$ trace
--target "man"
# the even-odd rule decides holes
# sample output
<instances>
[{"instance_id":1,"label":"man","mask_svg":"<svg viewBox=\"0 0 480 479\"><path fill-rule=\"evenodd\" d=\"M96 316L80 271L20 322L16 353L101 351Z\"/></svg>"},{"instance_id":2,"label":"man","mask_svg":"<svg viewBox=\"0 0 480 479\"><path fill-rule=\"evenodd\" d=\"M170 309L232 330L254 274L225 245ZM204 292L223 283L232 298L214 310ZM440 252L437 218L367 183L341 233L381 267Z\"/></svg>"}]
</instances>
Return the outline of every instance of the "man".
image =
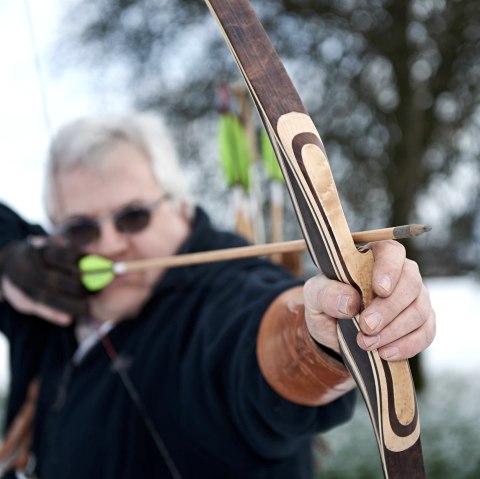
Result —
<instances>
[{"instance_id":1,"label":"man","mask_svg":"<svg viewBox=\"0 0 480 479\"><path fill-rule=\"evenodd\" d=\"M195 206L183 183L172 144L162 123L152 116L137 114L79 120L64 127L53 141L47 170L45 204L55 229L50 239L23 239L39 231L5 209L0 231L2 289L5 301L0 312L0 326L10 340L12 353L12 384L8 415L10 424L22 405L29 405L28 384L38 387L31 450L39 479L171 477L176 478L313 478L312 436L346 421L352 414L355 386L340 358L335 322L351 318L360 309L360 298L352 287L318 276L303 284L272 264L258 258L168 270L149 270L120 276L97 294L88 294L81 285L76 266L79 252L124 261L244 245L238 236L215 230L202 210ZM377 349L386 360L408 359L427 347L435 335L435 317L415 263L405 259L404 249L394 241L372 244L376 261L372 279L377 298L362 314L358 344L366 350Z\"/></svg>"}]
</instances>

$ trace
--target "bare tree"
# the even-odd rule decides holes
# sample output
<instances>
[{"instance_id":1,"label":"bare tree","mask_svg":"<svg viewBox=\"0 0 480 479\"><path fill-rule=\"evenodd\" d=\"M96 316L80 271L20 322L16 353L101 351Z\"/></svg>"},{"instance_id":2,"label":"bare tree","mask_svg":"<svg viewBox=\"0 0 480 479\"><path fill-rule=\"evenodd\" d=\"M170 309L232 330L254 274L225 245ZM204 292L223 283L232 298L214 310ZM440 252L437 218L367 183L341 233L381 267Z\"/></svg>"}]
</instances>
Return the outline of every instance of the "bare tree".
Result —
<instances>
[{"instance_id":1,"label":"bare tree","mask_svg":"<svg viewBox=\"0 0 480 479\"><path fill-rule=\"evenodd\" d=\"M477 0L437 1L338 0L271 0L252 2L297 84L326 144L352 228L403 224L419 219L429 221L421 211L422 199L435 197L433 186L449 178L462 163L472 175L478 175L480 80L480 5ZM204 4L195 0L104 0L85 2L76 0L66 13L61 43L68 47L68 57L89 59L89 68L102 75L109 64L121 65L128 73L129 89L139 107L161 109L190 135L182 143L197 164L205 163L198 156L198 127L188 130L187 125L215 121L215 85L238 78L238 72ZM478 188L465 186L468 200L460 210L443 205L442 233L435 242L435 256L423 254L424 268L433 273L452 273L475 267L475 234L478 242ZM444 268L439 267L438 254L449 254ZM448 201L443 190L437 201Z\"/></svg>"}]
</instances>

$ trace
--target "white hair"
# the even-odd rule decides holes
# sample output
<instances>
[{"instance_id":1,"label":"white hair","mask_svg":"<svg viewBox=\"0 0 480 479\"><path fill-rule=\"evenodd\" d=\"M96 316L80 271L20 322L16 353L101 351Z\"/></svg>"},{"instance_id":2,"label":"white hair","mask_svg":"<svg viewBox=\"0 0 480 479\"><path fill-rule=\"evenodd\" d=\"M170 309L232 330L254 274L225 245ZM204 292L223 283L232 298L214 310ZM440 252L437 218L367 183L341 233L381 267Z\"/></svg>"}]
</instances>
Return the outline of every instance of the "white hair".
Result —
<instances>
[{"instance_id":1,"label":"white hair","mask_svg":"<svg viewBox=\"0 0 480 479\"><path fill-rule=\"evenodd\" d=\"M100 116L80 118L64 125L53 138L50 148L46 171L44 197L44 203L47 214L52 221L55 216L57 205L56 184L55 180L59 173L67 171L76 166L84 166L90 168L102 168L102 158L107 151L122 141L127 141L140 148L146 155L151 164L152 170L159 184L170 196L177 205L186 204L191 215L194 203L187 189L185 180L180 168L177 151L172 140L170 132L162 118L151 113L132 113L131 114Z\"/></svg>"}]
</instances>

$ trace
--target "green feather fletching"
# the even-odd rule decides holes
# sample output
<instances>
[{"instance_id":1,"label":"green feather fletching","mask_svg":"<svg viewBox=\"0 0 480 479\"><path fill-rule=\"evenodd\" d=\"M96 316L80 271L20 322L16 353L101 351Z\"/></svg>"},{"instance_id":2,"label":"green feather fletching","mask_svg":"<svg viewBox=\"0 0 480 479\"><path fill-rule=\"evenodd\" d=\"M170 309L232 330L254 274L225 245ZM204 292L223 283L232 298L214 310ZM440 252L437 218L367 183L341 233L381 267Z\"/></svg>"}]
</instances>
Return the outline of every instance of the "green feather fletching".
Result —
<instances>
[{"instance_id":1,"label":"green feather fletching","mask_svg":"<svg viewBox=\"0 0 480 479\"><path fill-rule=\"evenodd\" d=\"M252 160L246 133L244 128L237 116L227 113L220 116L219 134L221 162L228 186L241 185L246 192L250 187L250 167Z\"/></svg>"},{"instance_id":2,"label":"green feather fletching","mask_svg":"<svg viewBox=\"0 0 480 479\"><path fill-rule=\"evenodd\" d=\"M284 178L273 148L270 141L269 137L264 129L262 129L261 134L260 142L261 156L264 162L266 172L269 179L273 179L284 183Z\"/></svg>"}]
</instances>

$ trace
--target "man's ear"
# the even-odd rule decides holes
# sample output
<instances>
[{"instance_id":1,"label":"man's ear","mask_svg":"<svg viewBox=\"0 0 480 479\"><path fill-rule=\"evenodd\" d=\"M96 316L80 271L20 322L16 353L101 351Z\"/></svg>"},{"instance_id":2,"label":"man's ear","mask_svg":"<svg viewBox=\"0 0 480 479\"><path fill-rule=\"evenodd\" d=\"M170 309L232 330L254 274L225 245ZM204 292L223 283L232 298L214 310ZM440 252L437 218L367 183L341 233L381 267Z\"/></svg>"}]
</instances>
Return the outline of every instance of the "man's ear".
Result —
<instances>
[{"instance_id":1,"label":"man's ear","mask_svg":"<svg viewBox=\"0 0 480 479\"><path fill-rule=\"evenodd\" d=\"M180 205L179 211L182 218L184 220L189 224L191 224L192 216L192 207L187 202L183 201L182 201Z\"/></svg>"}]
</instances>

